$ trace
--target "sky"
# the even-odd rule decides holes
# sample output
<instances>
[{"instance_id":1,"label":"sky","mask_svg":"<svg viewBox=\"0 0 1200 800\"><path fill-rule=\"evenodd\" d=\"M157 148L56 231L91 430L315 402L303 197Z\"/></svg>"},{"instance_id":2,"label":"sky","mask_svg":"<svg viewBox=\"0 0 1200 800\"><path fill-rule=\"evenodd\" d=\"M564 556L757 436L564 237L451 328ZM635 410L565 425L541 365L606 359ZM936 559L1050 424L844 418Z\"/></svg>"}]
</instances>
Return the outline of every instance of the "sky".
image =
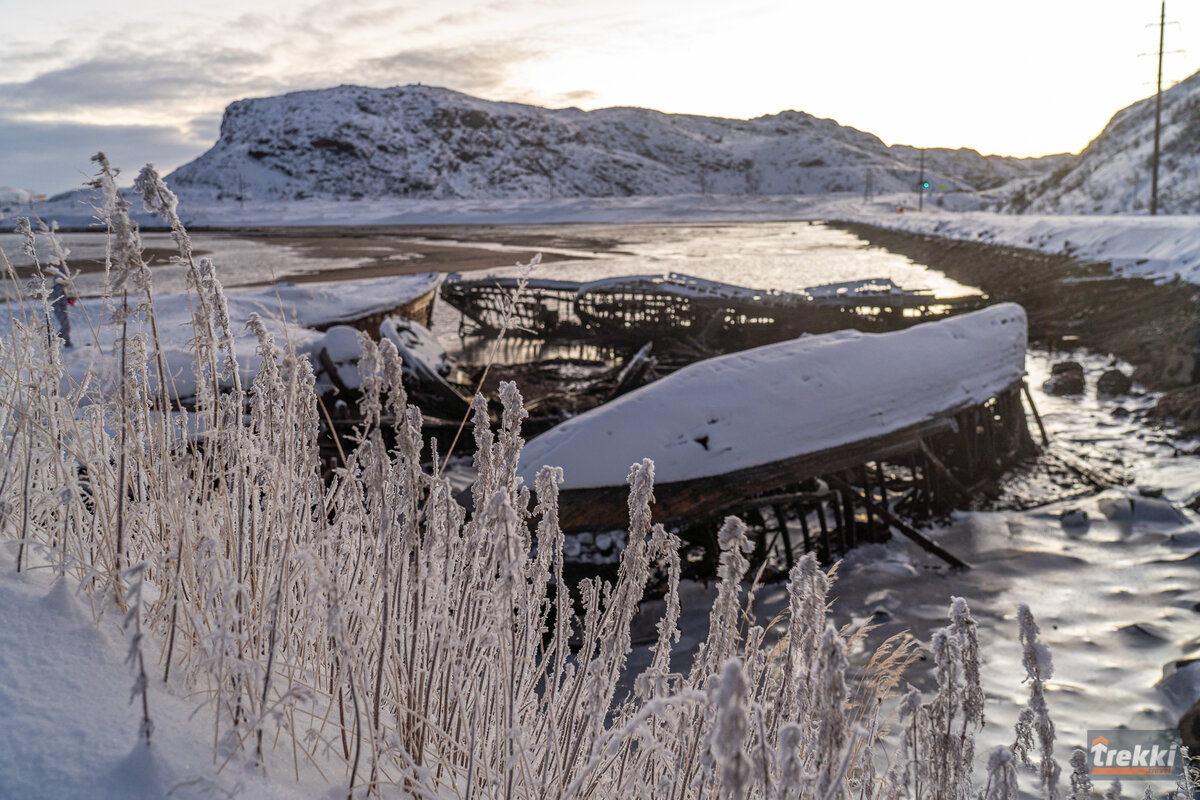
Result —
<instances>
[{"instance_id":1,"label":"sky","mask_svg":"<svg viewBox=\"0 0 1200 800\"><path fill-rule=\"evenodd\" d=\"M381 87L421 82L489 98L557 107L641 106L672 112L750 118L794 108L873 133L889 144L974 148L986 154L1029 156L1082 150L1117 110L1154 92L1157 48L1158 0L935 0L830 2L826 0L477 0L359 0L206 0L205 4L163 0L54 0L53 9L23 0L0 0L0 185L50 194L76 187L90 174L89 156L102 149L131 176L148 161L165 173L201 154L216 141L223 107L235 100L345 84ZM1170 82L1200 70L1200 3L1174 0L1167 9L1166 50L1164 73Z\"/></svg>"}]
</instances>

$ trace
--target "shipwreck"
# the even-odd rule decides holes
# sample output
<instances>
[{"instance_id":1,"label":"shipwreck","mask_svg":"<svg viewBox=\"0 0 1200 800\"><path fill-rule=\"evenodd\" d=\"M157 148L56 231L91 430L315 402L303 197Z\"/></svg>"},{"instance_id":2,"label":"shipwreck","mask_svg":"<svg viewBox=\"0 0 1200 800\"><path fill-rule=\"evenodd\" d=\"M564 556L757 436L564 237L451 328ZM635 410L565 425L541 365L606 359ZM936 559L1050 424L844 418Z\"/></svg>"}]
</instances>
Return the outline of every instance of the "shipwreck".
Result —
<instances>
[{"instance_id":1,"label":"shipwreck","mask_svg":"<svg viewBox=\"0 0 1200 800\"><path fill-rule=\"evenodd\" d=\"M667 338L685 338L726 351L793 338L803 333L820 333L852 327L864 331L889 331L983 307L987 299L979 294L940 299L931 291L900 288L887 277L817 286L797 293L754 289L672 273L667 275L626 276L587 282L489 277L469 280L453 275L442 285L440 297L463 314L459 329L492 336L507 325L515 334L544 338L584 338L594 342L637 344Z\"/></svg>"},{"instance_id":2,"label":"shipwreck","mask_svg":"<svg viewBox=\"0 0 1200 800\"><path fill-rule=\"evenodd\" d=\"M965 566L900 518L930 517L987 488L1015 461L1035 451L1021 398L1025 372L1026 316L1020 305L1004 304L886 334L844 331L800 338L701 361L572 419L529 441L521 457L520 475L529 486L543 464L563 467L559 518L567 531L603 531L623 528L629 467L647 457L655 461L655 521L676 526L699 554L692 559L712 559L715 527L726 514L740 515L760 530L759 549L781 548L790 567L798 546L832 561L859 542L880 540L896 529L955 566Z\"/></svg>"}]
</instances>

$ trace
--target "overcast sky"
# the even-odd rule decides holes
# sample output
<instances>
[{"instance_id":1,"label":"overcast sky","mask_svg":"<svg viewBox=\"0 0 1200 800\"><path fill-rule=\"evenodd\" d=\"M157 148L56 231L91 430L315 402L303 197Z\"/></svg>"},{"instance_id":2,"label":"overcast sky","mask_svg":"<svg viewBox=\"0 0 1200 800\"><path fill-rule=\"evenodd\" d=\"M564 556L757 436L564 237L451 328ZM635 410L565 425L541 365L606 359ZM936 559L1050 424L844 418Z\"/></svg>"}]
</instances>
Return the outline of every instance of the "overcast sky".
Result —
<instances>
[{"instance_id":1,"label":"overcast sky","mask_svg":"<svg viewBox=\"0 0 1200 800\"><path fill-rule=\"evenodd\" d=\"M166 172L202 153L215 141L223 108L236 99L349 83L381 87L423 82L491 99L590 109L620 104L743 119L793 108L871 132L890 144L971 147L986 153L1027 156L1082 149L1118 109L1154 92L1155 58L1138 56L1157 49L1158 0L1009 0L1003 4L962 0L738 0L455 0L346 3L342 0L206 0L204 4L153 0L53 0L52 4L0 0L0 185L51 193L78 186L89 170L88 157L101 148L131 176L146 161ZM1200 68L1200 3L1168 1L1167 49L1187 52L1166 56L1166 76L1177 81Z\"/></svg>"}]
</instances>

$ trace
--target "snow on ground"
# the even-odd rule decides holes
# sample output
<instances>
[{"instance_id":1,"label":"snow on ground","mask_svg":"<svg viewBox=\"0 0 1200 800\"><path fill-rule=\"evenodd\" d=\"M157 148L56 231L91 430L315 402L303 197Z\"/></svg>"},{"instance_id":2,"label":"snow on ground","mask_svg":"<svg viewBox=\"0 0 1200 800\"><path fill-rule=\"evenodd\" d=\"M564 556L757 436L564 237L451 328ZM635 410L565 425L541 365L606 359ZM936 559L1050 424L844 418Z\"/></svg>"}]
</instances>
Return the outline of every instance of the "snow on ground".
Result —
<instances>
[{"instance_id":1,"label":"snow on ground","mask_svg":"<svg viewBox=\"0 0 1200 800\"><path fill-rule=\"evenodd\" d=\"M436 289L442 277L438 273L420 274L326 284L287 284L244 290L231 290L226 294L236 354L246 385L259 370L258 341L245 324L256 313L271 331L280 347L289 342L300 352L319 352L327 335L316 329L390 310ZM73 381L81 385L87 374L113 374L117 329L108 322L112 309L102 298L81 298L70 311L74 347L63 349L63 360ZM195 395L194 354L191 346L193 298L185 294L158 293L153 296L163 356L174 379L173 390L178 398ZM7 310L0 310L0 336L8 331L13 313L20 317L23 308L11 301ZM147 322L131 320L129 335L151 334Z\"/></svg>"},{"instance_id":2,"label":"snow on ground","mask_svg":"<svg viewBox=\"0 0 1200 800\"><path fill-rule=\"evenodd\" d=\"M923 212L896 213L897 206L911 204L911 195L871 204L849 200L838 204L829 218L859 222L900 230L952 239L1023 248L1056 255L1068 255L1085 262L1110 262L1116 275L1162 281L1176 278L1200 285L1200 215L1149 216L1111 215L1097 216L1013 215L982 212L949 212L930 207L928 201Z\"/></svg>"},{"instance_id":3,"label":"snow on ground","mask_svg":"<svg viewBox=\"0 0 1200 800\"><path fill-rule=\"evenodd\" d=\"M1021 379L1025 372L1026 324L1023 308L1014 304L1001 305L883 335L844 331L800 338L698 362L557 426L526 444L519 472L529 486L543 464L564 469L564 489L623 485L631 465L646 457L654 459L656 480L665 483L718 475L897 431L980 403Z\"/></svg>"},{"instance_id":4,"label":"snow on ground","mask_svg":"<svg viewBox=\"0 0 1200 800\"><path fill-rule=\"evenodd\" d=\"M130 703L135 676L125 661L129 643L120 627L121 613L114 607L98 609L98 620L75 582L59 580L49 568L15 573L15 541L5 540L0 547L0 676L0 732L0 798L16 800L157 800L243 796L266 799L344 797L344 791L334 792L319 779L303 772L298 784L288 762L270 763L265 771L236 759L223 767L213 763L211 714L197 711L181 685L163 686L160 667L150 665L150 714L155 726L150 749L139 741L140 701Z\"/></svg>"},{"instance_id":5,"label":"snow on ground","mask_svg":"<svg viewBox=\"0 0 1200 800\"><path fill-rule=\"evenodd\" d=\"M461 200L385 199L342 200L310 199L254 202L243 209L232 203L183 195L179 211L186 226L207 226L433 224L514 224L527 223L768 220L821 218L815 211L827 207L829 198L824 195L741 195L699 194L627 197L590 197L543 199L483 199ZM46 220L57 220L62 227L91 227L95 223L94 212L75 194L32 207L35 214ZM141 199L128 195L138 222L146 228L162 224L149 214L141 211ZM0 229L8 223L0 220Z\"/></svg>"}]
</instances>

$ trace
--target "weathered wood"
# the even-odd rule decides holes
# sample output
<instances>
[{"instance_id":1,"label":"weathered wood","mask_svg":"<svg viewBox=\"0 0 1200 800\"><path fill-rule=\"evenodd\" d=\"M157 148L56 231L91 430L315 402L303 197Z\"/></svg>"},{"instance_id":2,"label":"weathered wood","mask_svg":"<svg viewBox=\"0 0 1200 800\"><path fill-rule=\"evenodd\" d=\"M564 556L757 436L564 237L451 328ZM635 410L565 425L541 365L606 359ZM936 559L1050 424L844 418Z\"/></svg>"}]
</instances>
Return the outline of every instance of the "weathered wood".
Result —
<instances>
[{"instance_id":1,"label":"weathered wood","mask_svg":"<svg viewBox=\"0 0 1200 800\"><path fill-rule=\"evenodd\" d=\"M875 505L875 512L888 524L927 551L934 554L953 566L969 570L970 565L896 517L889 512ZM866 504L871 502L857 492L855 488L835 476L827 476L830 485L858 496L859 501Z\"/></svg>"},{"instance_id":2,"label":"weathered wood","mask_svg":"<svg viewBox=\"0 0 1200 800\"><path fill-rule=\"evenodd\" d=\"M821 532L822 544L823 549L822 558L823 562L832 562L833 556L829 530L826 517L824 511L824 501L819 501L815 503L815 508Z\"/></svg>"},{"instance_id":3,"label":"weathered wood","mask_svg":"<svg viewBox=\"0 0 1200 800\"><path fill-rule=\"evenodd\" d=\"M964 497L969 496L969 491L953 474L950 470L936 455L923 439L920 443L920 449L926 460L937 470L939 474L959 495Z\"/></svg>"},{"instance_id":4,"label":"weathered wood","mask_svg":"<svg viewBox=\"0 0 1200 800\"><path fill-rule=\"evenodd\" d=\"M853 504L853 496L843 491L840 495L843 507L842 509L846 527L846 532L845 541L849 547L855 547L858 543L858 536L856 514ZM847 478L847 483L850 483Z\"/></svg>"},{"instance_id":5,"label":"weathered wood","mask_svg":"<svg viewBox=\"0 0 1200 800\"><path fill-rule=\"evenodd\" d=\"M1049 439L1045 428L1039 413L1037 409L1027 382L1023 380L1021 383L1021 388L1027 401L1028 401L1030 410L1033 415L1041 436L1043 446L1049 446Z\"/></svg>"},{"instance_id":6,"label":"weathered wood","mask_svg":"<svg viewBox=\"0 0 1200 800\"><path fill-rule=\"evenodd\" d=\"M790 571L795 562L792 542L790 536L790 531L787 524L786 507L780 504L776 504L771 506L773 512L776 518L785 552L785 560L787 568Z\"/></svg>"},{"instance_id":7,"label":"weathered wood","mask_svg":"<svg viewBox=\"0 0 1200 800\"><path fill-rule=\"evenodd\" d=\"M1097 489L1104 489L1112 487L1117 482L1090 468L1067 453L1063 452L1054 452L1054 456L1069 469L1074 472Z\"/></svg>"},{"instance_id":8,"label":"weathered wood","mask_svg":"<svg viewBox=\"0 0 1200 800\"><path fill-rule=\"evenodd\" d=\"M890 508L887 491L886 476L882 460L877 459L875 462L876 468L876 472L880 489L881 501L882 508Z\"/></svg>"},{"instance_id":9,"label":"weathered wood","mask_svg":"<svg viewBox=\"0 0 1200 800\"><path fill-rule=\"evenodd\" d=\"M318 361L325 371L330 380L338 391L344 394L349 392L348 388L342 380L339 374L336 366L329 355L326 348L322 347L318 354Z\"/></svg>"},{"instance_id":10,"label":"weathered wood","mask_svg":"<svg viewBox=\"0 0 1200 800\"><path fill-rule=\"evenodd\" d=\"M859 477L862 483L864 494L873 500L873 491L870 480L870 471L864 463L859 469ZM869 541L873 542L877 541L873 512L869 505L864 507L866 517L867 537Z\"/></svg>"},{"instance_id":11,"label":"weathered wood","mask_svg":"<svg viewBox=\"0 0 1200 800\"><path fill-rule=\"evenodd\" d=\"M658 483L655 487L654 521L667 523L701 515L719 515L742 506L748 498L772 493L810 478L853 467L873 459L910 453L918 449L920 439L950 429L949 419L938 419L920 423L885 435L862 440L850 444L715 476L686 481ZM628 525L626 506L628 488L624 486L564 489L560 492L560 519L564 531L618 529Z\"/></svg>"},{"instance_id":12,"label":"weathered wood","mask_svg":"<svg viewBox=\"0 0 1200 800\"><path fill-rule=\"evenodd\" d=\"M810 552L814 550L812 539L807 517L808 515L808 508L800 504L796 504L796 508L801 527L803 538L805 551Z\"/></svg>"},{"instance_id":13,"label":"weathered wood","mask_svg":"<svg viewBox=\"0 0 1200 800\"><path fill-rule=\"evenodd\" d=\"M841 496L834 491L829 498L829 504L833 512L837 535L837 542L839 550L839 555L844 556L848 551L848 546L846 520L843 511L841 500Z\"/></svg>"}]
</instances>

